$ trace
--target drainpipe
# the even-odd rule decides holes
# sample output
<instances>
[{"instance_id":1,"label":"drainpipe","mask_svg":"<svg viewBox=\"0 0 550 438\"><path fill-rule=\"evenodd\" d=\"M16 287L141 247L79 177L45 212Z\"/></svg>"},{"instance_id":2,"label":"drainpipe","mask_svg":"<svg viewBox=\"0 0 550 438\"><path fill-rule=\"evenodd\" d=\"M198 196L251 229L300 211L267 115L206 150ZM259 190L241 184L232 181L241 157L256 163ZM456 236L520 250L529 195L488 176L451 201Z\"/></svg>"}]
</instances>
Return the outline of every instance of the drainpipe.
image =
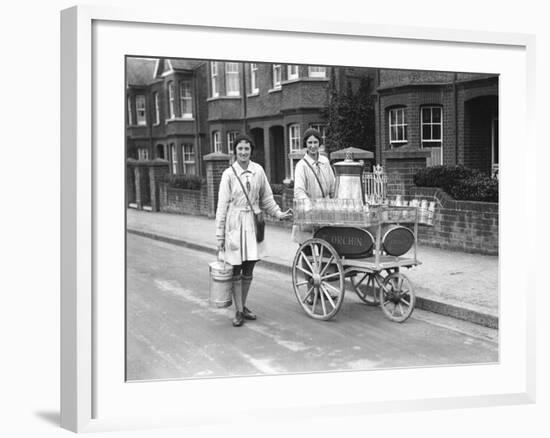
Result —
<instances>
[{"instance_id":1,"label":"drainpipe","mask_svg":"<svg viewBox=\"0 0 550 438\"><path fill-rule=\"evenodd\" d=\"M246 82L246 78L245 63L241 63L242 71L242 90L241 95L242 95L243 117L243 133L247 135L247 97Z\"/></svg>"},{"instance_id":2,"label":"drainpipe","mask_svg":"<svg viewBox=\"0 0 550 438\"><path fill-rule=\"evenodd\" d=\"M378 125L378 151L375 151L375 161L375 165L378 164L382 165L382 131L383 127L382 125L383 119L381 111L381 102L380 95L381 94L377 93L378 120L377 127ZM380 87L380 69L377 69L376 74L376 88ZM378 163L376 163L376 160L378 160Z\"/></svg>"},{"instance_id":3,"label":"drainpipe","mask_svg":"<svg viewBox=\"0 0 550 438\"><path fill-rule=\"evenodd\" d=\"M202 147L200 137L200 120L199 103L198 105L199 97L197 70L204 64L201 64L193 70L193 97L194 95L193 103L195 115L195 143L196 147L195 152L195 157L197 165L197 174L202 176Z\"/></svg>"},{"instance_id":4,"label":"drainpipe","mask_svg":"<svg viewBox=\"0 0 550 438\"><path fill-rule=\"evenodd\" d=\"M458 119L458 107L457 84L457 73L454 73L453 82L453 96L454 102L455 124L455 165L459 165L458 141L459 138L458 133L458 126L459 128Z\"/></svg>"},{"instance_id":5,"label":"drainpipe","mask_svg":"<svg viewBox=\"0 0 550 438\"><path fill-rule=\"evenodd\" d=\"M146 119L149 129L148 128L149 134L149 139L150 159L153 160L155 156L155 152L153 138L153 120L152 115L154 112L154 99L151 99L152 95L151 90L148 86L144 91L144 96L146 100L146 107L148 110L148 114L146 115ZM151 112L151 106L153 106L153 110ZM147 106L147 102L149 103Z\"/></svg>"}]
</instances>

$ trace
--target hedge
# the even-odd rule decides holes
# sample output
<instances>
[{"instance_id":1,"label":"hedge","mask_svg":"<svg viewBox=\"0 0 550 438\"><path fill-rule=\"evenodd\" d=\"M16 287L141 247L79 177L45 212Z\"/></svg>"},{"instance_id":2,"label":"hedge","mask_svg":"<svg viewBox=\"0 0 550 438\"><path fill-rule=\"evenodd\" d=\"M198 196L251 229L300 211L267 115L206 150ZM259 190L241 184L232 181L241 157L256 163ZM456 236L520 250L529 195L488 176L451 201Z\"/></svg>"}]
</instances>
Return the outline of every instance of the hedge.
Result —
<instances>
[{"instance_id":1,"label":"hedge","mask_svg":"<svg viewBox=\"0 0 550 438\"><path fill-rule=\"evenodd\" d=\"M419 170L414 177L414 182L417 186L428 187L437 187L441 188L454 198L458 200L480 201L491 202L498 202L498 179L494 178L475 169L471 169L460 166L439 165Z\"/></svg>"}]
</instances>

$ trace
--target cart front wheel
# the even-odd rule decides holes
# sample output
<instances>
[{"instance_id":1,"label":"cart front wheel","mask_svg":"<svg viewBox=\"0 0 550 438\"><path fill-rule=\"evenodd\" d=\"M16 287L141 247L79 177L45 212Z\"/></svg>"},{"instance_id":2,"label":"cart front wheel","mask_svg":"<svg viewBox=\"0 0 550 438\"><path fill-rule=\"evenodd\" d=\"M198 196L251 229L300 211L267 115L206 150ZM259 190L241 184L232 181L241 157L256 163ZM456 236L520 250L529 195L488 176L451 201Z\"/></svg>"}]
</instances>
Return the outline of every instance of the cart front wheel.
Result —
<instances>
[{"instance_id":1,"label":"cart front wheel","mask_svg":"<svg viewBox=\"0 0 550 438\"><path fill-rule=\"evenodd\" d=\"M373 306L378 306L380 302L379 298L380 294L380 290L384 281L384 276L381 275L381 272L375 272L354 268L355 274L350 277L350 281L352 285L353 289L361 300L368 305Z\"/></svg>"},{"instance_id":2,"label":"cart front wheel","mask_svg":"<svg viewBox=\"0 0 550 438\"><path fill-rule=\"evenodd\" d=\"M306 241L300 246L295 256L292 269L292 276L294 292L303 310L313 319L329 320L338 312L342 304L345 292L344 273L343 267L339 256L335 249L328 243L321 239L314 238Z\"/></svg>"},{"instance_id":3,"label":"cart front wheel","mask_svg":"<svg viewBox=\"0 0 550 438\"><path fill-rule=\"evenodd\" d=\"M413 312L415 304L415 294L410 280L403 274L399 272L393 272L385 279L380 290L380 305L386 317L395 322L404 322Z\"/></svg>"}]
</instances>

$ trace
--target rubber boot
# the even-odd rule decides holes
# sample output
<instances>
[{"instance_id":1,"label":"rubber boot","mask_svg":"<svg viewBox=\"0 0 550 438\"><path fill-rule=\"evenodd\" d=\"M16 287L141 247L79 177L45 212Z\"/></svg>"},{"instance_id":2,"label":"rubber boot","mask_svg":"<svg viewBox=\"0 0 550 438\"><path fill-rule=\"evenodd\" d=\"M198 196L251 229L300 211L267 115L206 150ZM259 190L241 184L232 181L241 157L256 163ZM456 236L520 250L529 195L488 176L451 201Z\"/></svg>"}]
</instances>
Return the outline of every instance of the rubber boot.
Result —
<instances>
[{"instance_id":1,"label":"rubber boot","mask_svg":"<svg viewBox=\"0 0 550 438\"><path fill-rule=\"evenodd\" d=\"M246 307L246 301L253 277L248 277L242 276L242 286L243 308L243 314L245 319L250 320L256 320L257 316Z\"/></svg>"},{"instance_id":2,"label":"rubber boot","mask_svg":"<svg viewBox=\"0 0 550 438\"><path fill-rule=\"evenodd\" d=\"M244 322L243 307L243 298L241 282L241 276L233 276L232 283L233 301L235 305L236 313L235 311L235 316L232 322L233 326L237 327L242 326Z\"/></svg>"}]
</instances>

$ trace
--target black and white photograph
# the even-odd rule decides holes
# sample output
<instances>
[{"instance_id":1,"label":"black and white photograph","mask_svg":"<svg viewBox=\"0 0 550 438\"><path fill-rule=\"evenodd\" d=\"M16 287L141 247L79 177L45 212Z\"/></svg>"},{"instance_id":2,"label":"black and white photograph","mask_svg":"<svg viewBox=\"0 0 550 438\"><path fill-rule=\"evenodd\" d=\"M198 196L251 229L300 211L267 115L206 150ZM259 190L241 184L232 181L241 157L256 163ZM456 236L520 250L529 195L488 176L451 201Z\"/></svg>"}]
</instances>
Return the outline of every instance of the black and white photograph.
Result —
<instances>
[{"instance_id":1,"label":"black and white photograph","mask_svg":"<svg viewBox=\"0 0 550 438\"><path fill-rule=\"evenodd\" d=\"M113 438L352 437L370 435L386 438L545 437L548 433L550 348L546 268L549 148L545 133L550 114L550 30L544 1L527 0L522 3L466 0L448 5L432 0L382 2L287 0L265 3L249 0L195 2L126 0L29 2L10 2L2 15L3 150L2 319L2 437L56 438L79 434Z\"/></svg>"},{"instance_id":2,"label":"black and white photograph","mask_svg":"<svg viewBox=\"0 0 550 438\"><path fill-rule=\"evenodd\" d=\"M141 381L256 376L499 363L499 74L343 66L256 62L252 60L205 59L129 56L125 59L126 321L126 381Z\"/></svg>"}]
</instances>

